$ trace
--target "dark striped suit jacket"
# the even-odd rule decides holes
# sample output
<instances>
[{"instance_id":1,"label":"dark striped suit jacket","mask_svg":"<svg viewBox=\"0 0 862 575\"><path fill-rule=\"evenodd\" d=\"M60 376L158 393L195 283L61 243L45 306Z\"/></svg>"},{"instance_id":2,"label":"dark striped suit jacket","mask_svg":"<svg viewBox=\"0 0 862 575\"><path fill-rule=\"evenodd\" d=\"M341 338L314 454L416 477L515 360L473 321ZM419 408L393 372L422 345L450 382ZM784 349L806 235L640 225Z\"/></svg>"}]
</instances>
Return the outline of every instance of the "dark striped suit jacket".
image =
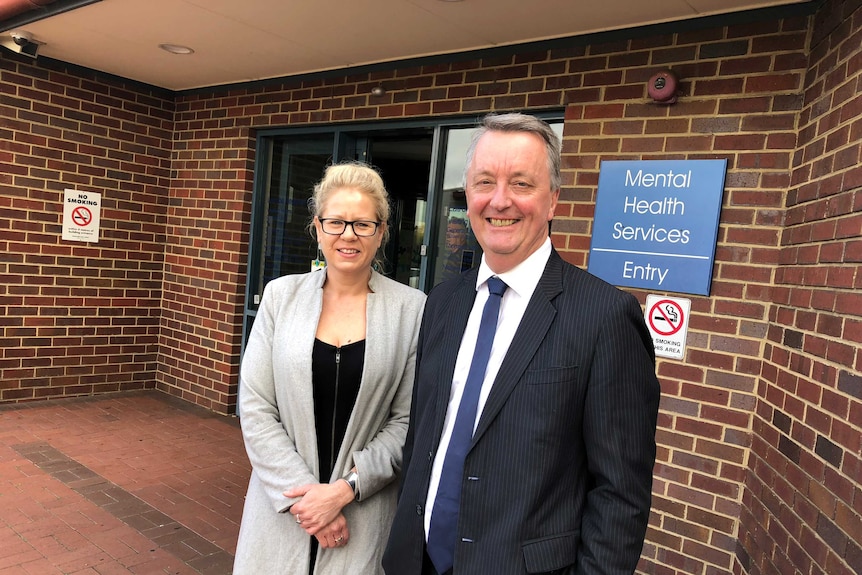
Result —
<instances>
[{"instance_id":1,"label":"dark striped suit jacket","mask_svg":"<svg viewBox=\"0 0 862 575\"><path fill-rule=\"evenodd\" d=\"M655 375L653 345L636 298L565 262L553 251L499 372L482 413L465 463L454 575L502 575L532 573L601 574L632 574L640 555L649 514L655 449L655 431L660 389ZM433 458L439 444L458 349L475 296L476 269L438 286L429 294L421 328L410 425L404 451L404 466L398 506L383 562L387 575L419 575L424 551L423 517Z\"/></svg>"}]
</instances>

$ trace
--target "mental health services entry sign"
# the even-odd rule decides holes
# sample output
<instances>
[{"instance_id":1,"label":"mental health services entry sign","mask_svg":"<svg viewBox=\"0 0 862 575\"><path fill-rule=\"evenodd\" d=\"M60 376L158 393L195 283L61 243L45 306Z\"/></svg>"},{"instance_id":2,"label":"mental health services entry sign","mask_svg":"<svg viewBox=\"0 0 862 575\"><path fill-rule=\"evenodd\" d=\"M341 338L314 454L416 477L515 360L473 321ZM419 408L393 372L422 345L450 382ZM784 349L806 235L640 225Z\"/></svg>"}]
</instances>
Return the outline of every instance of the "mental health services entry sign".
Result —
<instances>
[{"instance_id":1,"label":"mental health services entry sign","mask_svg":"<svg viewBox=\"0 0 862 575\"><path fill-rule=\"evenodd\" d=\"M642 161L603 161L601 165L588 271L614 285L661 291L709 295L726 169L726 160L646 160Z\"/></svg>"}]
</instances>

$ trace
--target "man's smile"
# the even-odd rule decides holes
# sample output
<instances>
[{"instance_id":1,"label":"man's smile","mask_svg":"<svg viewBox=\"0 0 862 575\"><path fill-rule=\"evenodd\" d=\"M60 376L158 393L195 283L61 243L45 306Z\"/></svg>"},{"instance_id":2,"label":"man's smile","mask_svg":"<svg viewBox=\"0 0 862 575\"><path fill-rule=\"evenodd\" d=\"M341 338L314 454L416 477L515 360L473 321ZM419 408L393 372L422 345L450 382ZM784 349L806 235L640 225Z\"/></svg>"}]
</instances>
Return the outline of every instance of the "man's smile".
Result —
<instances>
[{"instance_id":1,"label":"man's smile","mask_svg":"<svg viewBox=\"0 0 862 575\"><path fill-rule=\"evenodd\" d=\"M491 225L495 227L502 227L511 225L515 224L518 220L514 219L505 219L491 218L487 218L487 220Z\"/></svg>"}]
</instances>

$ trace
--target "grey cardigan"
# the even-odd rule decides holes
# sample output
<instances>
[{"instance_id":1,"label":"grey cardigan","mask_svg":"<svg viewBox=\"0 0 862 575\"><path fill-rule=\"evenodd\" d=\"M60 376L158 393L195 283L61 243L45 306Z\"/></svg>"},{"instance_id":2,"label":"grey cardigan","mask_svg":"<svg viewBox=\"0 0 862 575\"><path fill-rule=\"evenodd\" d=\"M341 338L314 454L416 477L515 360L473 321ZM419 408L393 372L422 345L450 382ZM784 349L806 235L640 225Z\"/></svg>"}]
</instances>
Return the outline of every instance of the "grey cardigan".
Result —
<instances>
[{"instance_id":1,"label":"grey cardigan","mask_svg":"<svg viewBox=\"0 0 862 575\"><path fill-rule=\"evenodd\" d=\"M286 510L296 501L283 497L285 489L318 482L318 458L313 405L311 364L312 348L322 305L325 270L275 279L266 286L243 358L240 373L238 413L252 470L238 541L234 569L235 575L307 575L311 539ZM343 509L350 533L349 543L341 548L319 549L315 574L382 574L381 559L395 508L403 445L408 425L418 333L426 295L372 271L367 301L366 348L361 385L330 482L346 474L355 464L359 477L360 498Z\"/></svg>"}]
</instances>

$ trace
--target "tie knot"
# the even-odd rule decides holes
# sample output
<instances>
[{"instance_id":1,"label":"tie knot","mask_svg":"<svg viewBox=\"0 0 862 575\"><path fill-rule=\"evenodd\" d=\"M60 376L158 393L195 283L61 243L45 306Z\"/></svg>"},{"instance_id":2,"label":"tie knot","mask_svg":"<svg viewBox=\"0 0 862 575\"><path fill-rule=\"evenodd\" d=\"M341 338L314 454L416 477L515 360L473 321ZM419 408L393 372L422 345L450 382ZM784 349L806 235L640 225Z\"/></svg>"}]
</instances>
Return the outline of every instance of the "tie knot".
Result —
<instances>
[{"instance_id":1,"label":"tie knot","mask_svg":"<svg viewBox=\"0 0 862 575\"><path fill-rule=\"evenodd\" d=\"M502 296L506 290L508 286L499 278L495 276L491 276L487 281L488 288L490 293L497 296Z\"/></svg>"}]
</instances>

